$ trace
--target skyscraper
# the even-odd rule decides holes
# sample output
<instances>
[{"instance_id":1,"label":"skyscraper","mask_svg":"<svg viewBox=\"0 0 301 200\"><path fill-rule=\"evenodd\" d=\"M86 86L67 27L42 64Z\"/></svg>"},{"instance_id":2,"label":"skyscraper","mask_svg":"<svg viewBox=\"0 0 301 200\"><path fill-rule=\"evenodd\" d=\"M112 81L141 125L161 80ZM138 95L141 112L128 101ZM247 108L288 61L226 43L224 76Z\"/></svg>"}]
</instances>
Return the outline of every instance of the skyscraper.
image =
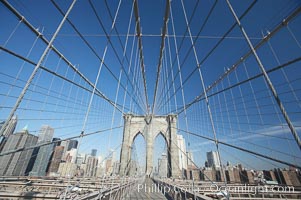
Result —
<instances>
[{"instance_id":1,"label":"skyscraper","mask_svg":"<svg viewBox=\"0 0 301 200\"><path fill-rule=\"evenodd\" d=\"M179 167L182 169L187 169L187 160L186 149L185 140L182 135L177 135L177 139L179 155Z\"/></svg>"},{"instance_id":2,"label":"skyscraper","mask_svg":"<svg viewBox=\"0 0 301 200\"><path fill-rule=\"evenodd\" d=\"M208 165L209 167L220 168L220 162L218 154L218 152L214 151L209 151L211 152L207 152L207 157Z\"/></svg>"},{"instance_id":3,"label":"skyscraper","mask_svg":"<svg viewBox=\"0 0 301 200\"><path fill-rule=\"evenodd\" d=\"M63 146L64 147L63 156L62 160L65 161L66 159L66 152L68 151L69 141L70 140L65 140L61 142L61 146Z\"/></svg>"},{"instance_id":4,"label":"skyscraper","mask_svg":"<svg viewBox=\"0 0 301 200\"><path fill-rule=\"evenodd\" d=\"M17 123L18 120L16 115L14 116L13 116L11 120L8 123L3 133L4 138L5 137L9 137L12 134L14 133ZM5 127L3 127L3 126L5 122L3 123L2 121L2 125L0 125L1 126L0 129L0 130Z\"/></svg>"},{"instance_id":5,"label":"skyscraper","mask_svg":"<svg viewBox=\"0 0 301 200\"><path fill-rule=\"evenodd\" d=\"M3 125L4 125L5 121L1 121L3 122L0 122L0 131Z\"/></svg>"},{"instance_id":6,"label":"skyscraper","mask_svg":"<svg viewBox=\"0 0 301 200\"><path fill-rule=\"evenodd\" d=\"M72 148L72 149L66 152L65 155L65 161L67 162L76 163L77 153L77 149Z\"/></svg>"},{"instance_id":7,"label":"skyscraper","mask_svg":"<svg viewBox=\"0 0 301 200\"><path fill-rule=\"evenodd\" d=\"M187 165L191 167L191 166L195 167L193 153L191 151L187 152L186 156L187 154L187 158L188 162L187 160Z\"/></svg>"},{"instance_id":8,"label":"skyscraper","mask_svg":"<svg viewBox=\"0 0 301 200\"><path fill-rule=\"evenodd\" d=\"M86 163L86 159L87 155L83 153L78 153L77 156L76 160L76 164L80 166L81 164Z\"/></svg>"},{"instance_id":9,"label":"skyscraper","mask_svg":"<svg viewBox=\"0 0 301 200\"><path fill-rule=\"evenodd\" d=\"M33 155L32 155L34 150L30 148L30 150L23 151L10 154L6 155L0 157L0 176L22 176L27 175L30 170L30 162ZM38 137L35 136L31 134L26 130L24 130L18 133L9 135L7 141L4 146L3 149L4 152L16 149L33 146L37 143Z\"/></svg>"},{"instance_id":10,"label":"skyscraper","mask_svg":"<svg viewBox=\"0 0 301 200\"><path fill-rule=\"evenodd\" d=\"M50 160L51 156L54 146L54 144L47 144L49 145L42 146L40 147L33 167L31 173L30 171L30 176L45 176L46 174L47 167ZM43 125L39 133L38 144L45 143L43 142L48 142L52 141L53 136L54 132L54 129L47 125Z\"/></svg>"},{"instance_id":11,"label":"skyscraper","mask_svg":"<svg viewBox=\"0 0 301 200\"><path fill-rule=\"evenodd\" d=\"M47 125L43 125L40 130L38 137L38 143L44 142L48 142L52 141L53 136L54 132L54 129Z\"/></svg>"},{"instance_id":12,"label":"skyscraper","mask_svg":"<svg viewBox=\"0 0 301 200\"><path fill-rule=\"evenodd\" d=\"M96 157L97 151L97 149L92 149L91 152L91 156L92 156Z\"/></svg>"},{"instance_id":13,"label":"skyscraper","mask_svg":"<svg viewBox=\"0 0 301 200\"><path fill-rule=\"evenodd\" d=\"M96 176L96 172L98 163L98 159L97 158L93 156L89 156L87 159L87 164L86 169L85 176L91 177Z\"/></svg>"},{"instance_id":14,"label":"skyscraper","mask_svg":"<svg viewBox=\"0 0 301 200\"><path fill-rule=\"evenodd\" d=\"M78 143L78 141L76 140L69 140L68 147L67 151L68 151L72 149L77 149Z\"/></svg>"},{"instance_id":15,"label":"skyscraper","mask_svg":"<svg viewBox=\"0 0 301 200\"><path fill-rule=\"evenodd\" d=\"M168 169L167 162L167 155L166 153L162 153L161 159L158 160L158 173L159 177L164 178L168 177L167 176Z\"/></svg>"},{"instance_id":16,"label":"skyscraper","mask_svg":"<svg viewBox=\"0 0 301 200\"><path fill-rule=\"evenodd\" d=\"M59 165L61 161L63 155L64 149L64 147L62 146L56 146L54 150L53 157L52 155L52 160L51 160L48 172L49 175L51 176L57 173L59 168Z\"/></svg>"}]
</instances>

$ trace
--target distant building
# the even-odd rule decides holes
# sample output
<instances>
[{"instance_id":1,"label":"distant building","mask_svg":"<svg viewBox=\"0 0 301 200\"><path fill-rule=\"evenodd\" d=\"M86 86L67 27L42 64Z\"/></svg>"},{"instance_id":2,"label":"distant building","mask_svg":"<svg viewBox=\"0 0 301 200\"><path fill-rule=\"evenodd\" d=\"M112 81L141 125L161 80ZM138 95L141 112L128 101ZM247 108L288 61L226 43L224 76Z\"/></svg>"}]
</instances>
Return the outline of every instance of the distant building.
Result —
<instances>
[{"instance_id":1,"label":"distant building","mask_svg":"<svg viewBox=\"0 0 301 200\"><path fill-rule=\"evenodd\" d=\"M83 154L78 153L77 156L76 160L76 164L80 166L82 164L86 163L86 154L81 153Z\"/></svg>"},{"instance_id":2,"label":"distant building","mask_svg":"<svg viewBox=\"0 0 301 200\"><path fill-rule=\"evenodd\" d=\"M93 156L89 156L87 159L86 167L85 176L89 177L93 177L96 176L98 161L98 159L97 158Z\"/></svg>"},{"instance_id":3,"label":"distant building","mask_svg":"<svg viewBox=\"0 0 301 200\"><path fill-rule=\"evenodd\" d=\"M54 129L47 125L43 125L40 130L38 136L38 143L47 142L48 142L52 141L54 133Z\"/></svg>"},{"instance_id":4,"label":"distant building","mask_svg":"<svg viewBox=\"0 0 301 200\"><path fill-rule=\"evenodd\" d=\"M76 140L66 140L61 142L61 146L64 146L64 151L62 160L65 161L66 161L67 157L67 153L68 155L67 151L72 151L70 150L75 151L71 149L77 149L78 143L78 141ZM77 159L75 158L74 158L75 160Z\"/></svg>"},{"instance_id":5,"label":"distant building","mask_svg":"<svg viewBox=\"0 0 301 200\"><path fill-rule=\"evenodd\" d=\"M97 172L96 176L99 177L103 176L105 173L105 163L101 155L96 159L98 159Z\"/></svg>"},{"instance_id":6,"label":"distant building","mask_svg":"<svg viewBox=\"0 0 301 200\"><path fill-rule=\"evenodd\" d=\"M2 136L6 137L6 138L13 134L15 130L17 123L18 120L16 114L15 117L14 115L8 123L6 127L3 132L3 135ZM5 127L2 126L6 123L5 122L1 122L0 129L0 130Z\"/></svg>"},{"instance_id":7,"label":"distant building","mask_svg":"<svg viewBox=\"0 0 301 200\"><path fill-rule=\"evenodd\" d=\"M55 142L55 146L61 146L61 141L60 140L62 139L58 138L53 138L53 140L51 141Z\"/></svg>"},{"instance_id":8,"label":"distant building","mask_svg":"<svg viewBox=\"0 0 301 200\"><path fill-rule=\"evenodd\" d=\"M126 173L130 176L134 176L137 175L138 171L138 164L136 160L131 160L129 166L128 172Z\"/></svg>"},{"instance_id":9,"label":"distant building","mask_svg":"<svg viewBox=\"0 0 301 200\"><path fill-rule=\"evenodd\" d=\"M211 152L207 152L207 157L208 165L209 167L220 168L220 162L218 154L218 152L214 151L209 151Z\"/></svg>"},{"instance_id":10,"label":"distant building","mask_svg":"<svg viewBox=\"0 0 301 200\"><path fill-rule=\"evenodd\" d=\"M6 127L3 131L3 135L0 135L0 153L1 153L3 149L8 137L14 133L17 123L17 116L13 116L11 120L9 122ZM0 122L0 131L2 131L3 126L5 123L5 121L1 121L3 122Z\"/></svg>"},{"instance_id":11,"label":"distant building","mask_svg":"<svg viewBox=\"0 0 301 200\"><path fill-rule=\"evenodd\" d=\"M67 151L71 150L72 149L77 149L78 145L78 141L76 140L69 140Z\"/></svg>"},{"instance_id":12,"label":"distant building","mask_svg":"<svg viewBox=\"0 0 301 200\"><path fill-rule=\"evenodd\" d=\"M92 149L91 152L91 156L92 156L96 157L97 153L97 149Z\"/></svg>"},{"instance_id":13,"label":"distant building","mask_svg":"<svg viewBox=\"0 0 301 200\"><path fill-rule=\"evenodd\" d=\"M52 155L52 160L51 160L48 172L49 176L52 176L57 174L59 168L59 164L60 165L64 150L64 147L62 146L56 146L54 150L53 157Z\"/></svg>"},{"instance_id":14,"label":"distant building","mask_svg":"<svg viewBox=\"0 0 301 200\"><path fill-rule=\"evenodd\" d=\"M0 122L0 131L3 125L4 125L5 121L1 121L3 122Z\"/></svg>"},{"instance_id":15,"label":"distant building","mask_svg":"<svg viewBox=\"0 0 301 200\"><path fill-rule=\"evenodd\" d=\"M35 150L31 149L29 150L23 151L10 154L6 155L0 157L0 176L21 176L28 175L28 173L31 169L34 156L33 155L34 151ZM4 152L20 148L29 147L35 145L36 145L37 141L38 141L38 137L31 134L26 130L13 134L9 135L6 143L3 148Z\"/></svg>"},{"instance_id":16,"label":"distant building","mask_svg":"<svg viewBox=\"0 0 301 200\"><path fill-rule=\"evenodd\" d=\"M107 175L111 175L113 171L113 162L112 158L108 158L107 160L106 158L105 165L105 174Z\"/></svg>"},{"instance_id":17,"label":"distant building","mask_svg":"<svg viewBox=\"0 0 301 200\"><path fill-rule=\"evenodd\" d=\"M49 144L40 147L33 167L32 170L29 175L32 176L45 176L46 174L47 167L49 164L52 153L54 148L54 144ZM51 142L53 138L54 130L54 129L47 125L43 125L40 130L38 137L38 144L41 144L47 142Z\"/></svg>"},{"instance_id":18,"label":"distant building","mask_svg":"<svg viewBox=\"0 0 301 200\"><path fill-rule=\"evenodd\" d=\"M63 157L62 160L65 161L66 159L66 152L68 151L69 141L68 140L64 140L63 142L62 140L60 145L64 147Z\"/></svg>"},{"instance_id":19,"label":"distant building","mask_svg":"<svg viewBox=\"0 0 301 200\"><path fill-rule=\"evenodd\" d=\"M76 163L77 151L77 149L72 149L66 152L66 157L65 161L67 162Z\"/></svg>"},{"instance_id":20,"label":"distant building","mask_svg":"<svg viewBox=\"0 0 301 200\"><path fill-rule=\"evenodd\" d=\"M189 165L190 168L195 167L193 153L192 152L188 152L186 153L187 157L187 168Z\"/></svg>"},{"instance_id":21,"label":"distant building","mask_svg":"<svg viewBox=\"0 0 301 200\"><path fill-rule=\"evenodd\" d=\"M118 175L119 174L120 162L116 161L113 163L113 169L112 174L114 175Z\"/></svg>"},{"instance_id":22,"label":"distant building","mask_svg":"<svg viewBox=\"0 0 301 200\"><path fill-rule=\"evenodd\" d=\"M39 150L31 172L28 174L31 176L45 176L46 174L47 167L49 164L51 156L51 154L53 150L53 144L48 144L50 145L47 145L39 147Z\"/></svg>"},{"instance_id":23,"label":"distant building","mask_svg":"<svg viewBox=\"0 0 301 200\"><path fill-rule=\"evenodd\" d=\"M186 147L185 140L182 135L177 135L177 139L179 155L179 166L182 170L187 169L187 162Z\"/></svg>"},{"instance_id":24,"label":"distant building","mask_svg":"<svg viewBox=\"0 0 301 200\"><path fill-rule=\"evenodd\" d=\"M167 161L167 157L166 153L162 153L161 159L158 160L158 173L159 177L164 178L168 177L167 176L168 170Z\"/></svg>"},{"instance_id":25,"label":"distant building","mask_svg":"<svg viewBox=\"0 0 301 200\"><path fill-rule=\"evenodd\" d=\"M60 175L60 176L67 177L71 177L75 175L76 174L77 166L75 163L60 163L59 167L58 172Z\"/></svg>"}]
</instances>

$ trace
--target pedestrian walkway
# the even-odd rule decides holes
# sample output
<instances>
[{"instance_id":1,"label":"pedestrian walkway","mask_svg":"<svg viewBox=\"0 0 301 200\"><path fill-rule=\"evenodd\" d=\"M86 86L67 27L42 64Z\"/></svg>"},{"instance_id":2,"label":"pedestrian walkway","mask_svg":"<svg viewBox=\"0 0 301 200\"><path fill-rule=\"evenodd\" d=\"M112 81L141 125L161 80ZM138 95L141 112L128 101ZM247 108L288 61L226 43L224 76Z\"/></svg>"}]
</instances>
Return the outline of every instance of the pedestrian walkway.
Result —
<instances>
[{"instance_id":1,"label":"pedestrian walkway","mask_svg":"<svg viewBox=\"0 0 301 200\"><path fill-rule=\"evenodd\" d=\"M155 185L155 184L151 179L147 178L145 179L145 183L139 185L131 191L129 191L129 193L125 199L128 200L147 200L151 199L158 200L165 200L167 199Z\"/></svg>"}]
</instances>

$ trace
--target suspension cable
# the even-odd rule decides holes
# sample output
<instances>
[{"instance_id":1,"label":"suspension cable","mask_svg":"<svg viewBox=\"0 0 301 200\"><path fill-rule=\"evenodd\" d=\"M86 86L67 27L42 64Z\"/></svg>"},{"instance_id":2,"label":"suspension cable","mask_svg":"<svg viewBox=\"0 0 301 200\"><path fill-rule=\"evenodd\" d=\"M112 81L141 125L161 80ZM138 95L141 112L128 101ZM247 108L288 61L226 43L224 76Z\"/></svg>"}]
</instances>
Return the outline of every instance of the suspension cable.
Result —
<instances>
[{"instance_id":1,"label":"suspension cable","mask_svg":"<svg viewBox=\"0 0 301 200\"><path fill-rule=\"evenodd\" d=\"M226 0L229 8L234 17L236 21L250 48L260 68L260 69L262 72L266 82L268 85L278 105L280 110L290 129L292 134L295 139L297 144L298 144L300 151L301 149L301 141L297 133L295 128L288 115L286 110L279 97L276 90L273 85L260 59L257 54L257 53L246 32L236 14L229 0Z\"/></svg>"},{"instance_id":2,"label":"suspension cable","mask_svg":"<svg viewBox=\"0 0 301 200\"><path fill-rule=\"evenodd\" d=\"M162 65L162 61L164 52L165 44L165 39L167 32L167 28L169 16L170 10L170 0L166 0L165 15L164 17L163 28L161 39L161 43L160 50L159 59L157 68L157 72L155 86L153 101L152 108L152 114L154 114L154 110L156 105L157 95L158 86L160 77L161 69Z\"/></svg>"},{"instance_id":3,"label":"suspension cable","mask_svg":"<svg viewBox=\"0 0 301 200\"><path fill-rule=\"evenodd\" d=\"M229 143L218 140L217 139L217 143L239 150L245 152L261 157L278 163L284 164L288 166L297 167L295 168L301 169L301 166L296 165L291 163L274 158L271 157L254 151L249 150L245 148L230 144ZM189 134L211 141L215 142L216 140L212 138L197 134L198 133L189 132ZM180 131L186 132L185 130L181 129L176 129Z\"/></svg>"},{"instance_id":4,"label":"suspension cable","mask_svg":"<svg viewBox=\"0 0 301 200\"><path fill-rule=\"evenodd\" d=\"M55 32L48 45L45 49L39 60L32 73L23 89L16 102L7 119L2 127L0 131L0 136L3 135L5 130L6 130L7 126L14 115L22 100L29 87L40 67L45 58L52 46L52 44L56 38L57 34L58 34L67 18L73 7L76 2L76 0L73 0L68 10L63 18L60 23Z\"/></svg>"},{"instance_id":5,"label":"suspension cable","mask_svg":"<svg viewBox=\"0 0 301 200\"><path fill-rule=\"evenodd\" d=\"M21 20L22 18L22 22L37 36L39 36L46 45L49 45L49 41L44 37L42 33L37 30L39 29L34 28L32 24L23 16L11 5L5 0L1 0L1 3L3 3L17 18ZM94 87L93 83L80 72L61 52L52 45L50 49L54 52L70 67L84 80L93 88ZM104 95L97 87L96 90L98 94L112 105L114 106L111 100ZM17 56L18 54L3 48L4 47L0 46L0 49L4 50L9 53L18 57L24 60L22 57L23 56ZM31 64L36 65L34 62L28 62ZM44 68L45 71L49 70L46 68ZM122 111L118 108L115 109L117 109L121 112ZM67 20L68 22L68 17Z\"/></svg>"},{"instance_id":6,"label":"suspension cable","mask_svg":"<svg viewBox=\"0 0 301 200\"><path fill-rule=\"evenodd\" d=\"M299 7L295 10L287 17L280 23L260 41L259 41L257 45L254 46L255 51L256 50L262 46L271 38L277 33L284 27L292 20L297 16L299 15L301 11L301 7ZM233 65L229 68L216 80L210 85L207 87L206 91L208 92L218 84L227 76L232 72L245 60L250 56L252 55L252 51L250 50L244 55ZM192 102L188 103L188 107L198 101L198 99L202 98L204 94L202 93L196 97ZM179 113L183 112L183 109L179 111Z\"/></svg>"},{"instance_id":7,"label":"suspension cable","mask_svg":"<svg viewBox=\"0 0 301 200\"><path fill-rule=\"evenodd\" d=\"M139 55L141 70L142 75L143 79L144 89L145 97L146 109L148 115L149 113L149 103L148 98L147 87L145 71L144 57L143 53L142 38L140 19L138 5L138 1L136 0L134 0L134 10L136 22L136 31L138 39L139 51Z\"/></svg>"}]
</instances>

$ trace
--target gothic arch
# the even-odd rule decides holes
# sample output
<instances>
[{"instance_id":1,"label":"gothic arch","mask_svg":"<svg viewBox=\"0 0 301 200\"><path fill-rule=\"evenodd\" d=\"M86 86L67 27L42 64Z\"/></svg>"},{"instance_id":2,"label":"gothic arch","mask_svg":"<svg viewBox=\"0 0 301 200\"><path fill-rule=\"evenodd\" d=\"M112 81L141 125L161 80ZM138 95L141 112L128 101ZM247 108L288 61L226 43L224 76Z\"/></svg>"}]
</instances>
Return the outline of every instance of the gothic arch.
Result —
<instances>
[{"instance_id":1,"label":"gothic arch","mask_svg":"<svg viewBox=\"0 0 301 200\"><path fill-rule=\"evenodd\" d=\"M149 175L151 174L153 167L153 145L154 141L158 134L162 134L164 138L168 148L168 165L171 166L170 169L169 175L177 178L180 176L181 172L178 166L179 161L177 145L177 136L176 129L177 117L176 115L158 116L135 116L131 114L125 114L124 117L124 124L123 139L120 157L120 168L119 172L121 176L126 175L127 164L131 158L131 147L135 137L140 134L144 137L146 144L146 174Z\"/></svg>"}]
</instances>

